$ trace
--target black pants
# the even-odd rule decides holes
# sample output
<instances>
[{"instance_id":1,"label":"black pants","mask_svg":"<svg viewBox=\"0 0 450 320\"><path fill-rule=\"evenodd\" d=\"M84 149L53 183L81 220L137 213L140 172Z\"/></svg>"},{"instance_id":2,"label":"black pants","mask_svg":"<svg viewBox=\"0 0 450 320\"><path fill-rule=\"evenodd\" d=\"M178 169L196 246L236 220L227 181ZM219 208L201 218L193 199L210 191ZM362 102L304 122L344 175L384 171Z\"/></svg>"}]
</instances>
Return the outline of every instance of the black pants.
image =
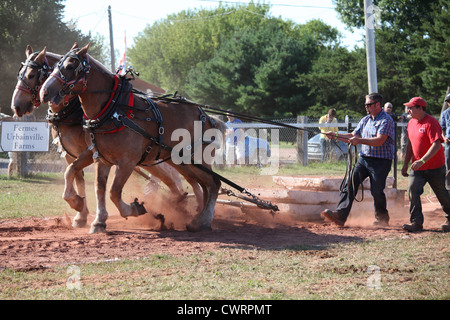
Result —
<instances>
[{"instance_id":1,"label":"black pants","mask_svg":"<svg viewBox=\"0 0 450 320\"><path fill-rule=\"evenodd\" d=\"M359 187L368 176L370 180L370 188L374 201L375 219L382 221L389 222L389 214L388 214L386 197L384 191L386 184L386 180L392 165L392 160L389 159L373 158L361 156L358 161L354 170L353 175L344 187L337 207L337 211L341 220L346 221L349 215Z\"/></svg>"}]
</instances>

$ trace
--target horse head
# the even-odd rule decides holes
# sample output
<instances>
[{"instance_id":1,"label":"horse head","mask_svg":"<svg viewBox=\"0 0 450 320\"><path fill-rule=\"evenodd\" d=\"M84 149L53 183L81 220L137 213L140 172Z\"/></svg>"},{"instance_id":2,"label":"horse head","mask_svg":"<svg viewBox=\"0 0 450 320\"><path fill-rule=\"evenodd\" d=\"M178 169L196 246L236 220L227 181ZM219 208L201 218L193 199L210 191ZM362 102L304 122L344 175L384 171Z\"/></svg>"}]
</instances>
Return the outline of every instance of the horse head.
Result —
<instances>
[{"instance_id":1,"label":"horse head","mask_svg":"<svg viewBox=\"0 0 450 320\"><path fill-rule=\"evenodd\" d=\"M80 49L79 48L77 43L75 43L69 52L64 55L59 61L54 68L53 71L45 82L40 90L40 97L42 102L59 105L63 98L69 95L75 95L81 92L83 92L87 84L87 77L90 68L89 63L89 57L87 54L90 43Z\"/></svg>"},{"instance_id":2,"label":"horse head","mask_svg":"<svg viewBox=\"0 0 450 320\"><path fill-rule=\"evenodd\" d=\"M17 78L18 80L12 98L11 108L18 117L21 117L25 114L31 113L33 111L33 107L37 107L40 105L39 94L40 87L49 74L51 68L48 63L46 56L46 48L39 52L33 52L32 46L28 45L25 52L27 57L26 61L21 63Z\"/></svg>"}]
</instances>

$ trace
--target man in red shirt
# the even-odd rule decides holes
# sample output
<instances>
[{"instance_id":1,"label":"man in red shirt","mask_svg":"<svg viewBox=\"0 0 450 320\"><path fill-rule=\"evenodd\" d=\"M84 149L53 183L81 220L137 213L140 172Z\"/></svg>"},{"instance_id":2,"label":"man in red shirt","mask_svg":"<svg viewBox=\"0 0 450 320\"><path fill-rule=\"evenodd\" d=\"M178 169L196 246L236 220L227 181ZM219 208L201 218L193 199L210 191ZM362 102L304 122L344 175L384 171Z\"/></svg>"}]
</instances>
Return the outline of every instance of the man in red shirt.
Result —
<instances>
[{"instance_id":1,"label":"man in red shirt","mask_svg":"<svg viewBox=\"0 0 450 320\"><path fill-rule=\"evenodd\" d=\"M445 158L443 148L441 144L443 141L442 134L442 130L438 121L433 117L426 113L427 102L422 97L414 97L409 102L404 104L412 118L408 123L407 130L409 141L406 152L404 164L401 171L403 176L408 176L407 170L410 162L412 163L409 178L410 218L410 224L403 225L403 229L410 231L419 231L423 229L423 224L424 220L420 196L423 192L424 185L428 182L433 190L443 209L445 214L446 221L442 226L443 231L447 232L450 231L450 196L445 186Z\"/></svg>"}]
</instances>

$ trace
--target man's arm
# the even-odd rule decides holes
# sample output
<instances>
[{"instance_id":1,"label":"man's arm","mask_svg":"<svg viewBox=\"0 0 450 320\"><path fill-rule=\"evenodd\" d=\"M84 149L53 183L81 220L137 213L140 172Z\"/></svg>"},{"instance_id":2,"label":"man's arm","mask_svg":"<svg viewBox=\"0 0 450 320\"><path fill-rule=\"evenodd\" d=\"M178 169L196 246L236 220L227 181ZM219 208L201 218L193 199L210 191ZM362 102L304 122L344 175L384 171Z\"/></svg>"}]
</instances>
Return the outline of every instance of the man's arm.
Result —
<instances>
[{"instance_id":1,"label":"man's arm","mask_svg":"<svg viewBox=\"0 0 450 320\"><path fill-rule=\"evenodd\" d=\"M414 170L416 170L420 168L423 164L429 160L440 150L441 146L441 141L436 139L425 154L421 159L417 160L411 165L411 169Z\"/></svg>"},{"instance_id":2,"label":"man's arm","mask_svg":"<svg viewBox=\"0 0 450 320\"><path fill-rule=\"evenodd\" d=\"M360 136L354 135L351 139L350 137L349 142L353 145L363 144L375 147L382 146L385 142L388 136L383 134L378 134L376 137L372 138L361 138Z\"/></svg>"},{"instance_id":3,"label":"man's arm","mask_svg":"<svg viewBox=\"0 0 450 320\"><path fill-rule=\"evenodd\" d=\"M350 138L354 137L353 133L339 134L338 133L333 131L328 131L330 132L325 133L329 139L336 139L342 141L346 143L348 143Z\"/></svg>"},{"instance_id":4,"label":"man's arm","mask_svg":"<svg viewBox=\"0 0 450 320\"><path fill-rule=\"evenodd\" d=\"M411 143L410 143L409 139L408 139L406 151L404 162L404 164L402 168L401 173L404 177L408 177L408 172L407 174L408 167L413 155Z\"/></svg>"}]
</instances>

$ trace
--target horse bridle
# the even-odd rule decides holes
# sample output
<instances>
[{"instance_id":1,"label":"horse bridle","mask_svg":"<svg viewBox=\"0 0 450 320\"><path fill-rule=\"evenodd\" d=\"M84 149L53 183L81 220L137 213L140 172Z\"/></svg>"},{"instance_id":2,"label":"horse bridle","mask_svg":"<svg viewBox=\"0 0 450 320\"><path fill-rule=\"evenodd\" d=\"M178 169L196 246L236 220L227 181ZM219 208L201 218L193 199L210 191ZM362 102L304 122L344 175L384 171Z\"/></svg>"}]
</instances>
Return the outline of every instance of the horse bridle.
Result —
<instances>
[{"instance_id":1,"label":"horse bridle","mask_svg":"<svg viewBox=\"0 0 450 320\"><path fill-rule=\"evenodd\" d=\"M21 62L21 66L19 69L17 77L19 84L16 85L16 89L20 90L27 93L31 95L31 100L34 107L37 108L41 103L39 99L39 91L42 85L45 80L50 75L51 68L48 64L47 58L42 65L32 60L41 52L34 52L25 62ZM28 68L32 69L37 70L39 79L38 77L37 85L32 89L25 81L24 77ZM26 66L25 70L21 73L23 66Z\"/></svg>"},{"instance_id":2,"label":"horse bridle","mask_svg":"<svg viewBox=\"0 0 450 320\"><path fill-rule=\"evenodd\" d=\"M63 88L59 92L60 97L64 97L69 94L77 94L80 92L73 92L72 90L81 80L83 85L83 89L81 92L85 92L87 85L87 76L89 72L90 68L89 61L89 55L86 54L85 59L81 60L77 53L80 49L73 49L61 58L57 65L52 72L49 77L53 77L63 84ZM78 67L74 69L75 75L75 79L69 81L62 73L60 69L61 67L68 58L76 59L79 63Z\"/></svg>"}]
</instances>

